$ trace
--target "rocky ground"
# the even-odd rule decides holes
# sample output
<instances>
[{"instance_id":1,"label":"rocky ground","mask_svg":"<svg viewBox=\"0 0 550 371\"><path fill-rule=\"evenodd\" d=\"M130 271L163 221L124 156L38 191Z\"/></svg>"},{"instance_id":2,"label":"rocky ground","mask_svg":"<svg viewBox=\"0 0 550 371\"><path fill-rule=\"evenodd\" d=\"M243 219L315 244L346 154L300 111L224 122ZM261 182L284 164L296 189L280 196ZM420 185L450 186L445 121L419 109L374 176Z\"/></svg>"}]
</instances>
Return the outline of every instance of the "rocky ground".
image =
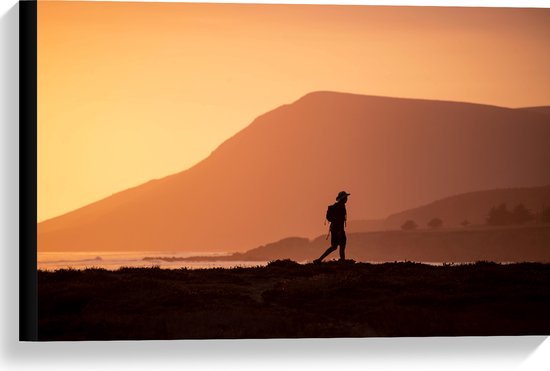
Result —
<instances>
[{"instance_id":1,"label":"rocky ground","mask_svg":"<svg viewBox=\"0 0 550 371\"><path fill-rule=\"evenodd\" d=\"M378 264L329 262L318 265L301 265L289 260L276 260L265 267L247 268L190 270L185 269L171 270L155 268L125 268L115 271L98 269L78 270L38 271L39 302L39 339L44 340L182 339L249 338L383 337L415 336L550 335L550 264L526 263L504 265L486 262L464 265L433 266L414 263L392 263Z\"/></svg>"}]
</instances>

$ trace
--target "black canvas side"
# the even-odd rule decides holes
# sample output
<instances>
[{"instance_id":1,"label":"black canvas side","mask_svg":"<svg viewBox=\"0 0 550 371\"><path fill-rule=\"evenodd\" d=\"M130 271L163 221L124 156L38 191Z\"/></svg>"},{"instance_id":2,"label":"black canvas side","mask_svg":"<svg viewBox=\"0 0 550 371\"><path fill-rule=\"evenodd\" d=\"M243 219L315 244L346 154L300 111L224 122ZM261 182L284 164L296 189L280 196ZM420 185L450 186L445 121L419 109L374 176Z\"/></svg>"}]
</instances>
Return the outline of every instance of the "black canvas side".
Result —
<instances>
[{"instance_id":1,"label":"black canvas side","mask_svg":"<svg viewBox=\"0 0 550 371\"><path fill-rule=\"evenodd\" d=\"M37 235L36 230L37 216L36 212L37 198L37 60L37 1L21 1L19 5L20 87L20 105L19 109L20 117L20 218L20 229L19 233L20 239L19 255L20 259L19 283L20 287L19 310L20 317L19 330L19 340L24 341L38 341L37 292Z\"/></svg>"}]
</instances>

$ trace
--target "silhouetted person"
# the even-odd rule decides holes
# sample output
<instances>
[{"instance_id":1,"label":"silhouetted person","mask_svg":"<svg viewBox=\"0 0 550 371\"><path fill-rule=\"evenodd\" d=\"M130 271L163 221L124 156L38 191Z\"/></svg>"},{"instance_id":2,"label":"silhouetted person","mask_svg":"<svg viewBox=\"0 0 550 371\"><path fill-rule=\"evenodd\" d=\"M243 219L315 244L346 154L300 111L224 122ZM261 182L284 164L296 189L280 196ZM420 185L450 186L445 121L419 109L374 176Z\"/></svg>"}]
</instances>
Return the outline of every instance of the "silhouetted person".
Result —
<instances>
[{"instance_id":1,"label":"silhouetted person","mask_svg":"<svg viewBox=\"0 0 550 371\"><path fill-rule=\"evenodd\" d=\"M340 261L345 261L345 251L347 239L345 232L345 226L347 218L347 212L345 206L346 203L350 194L344 191L341 191L336 198L336 203L330 206L327 212L327 219L331 223L329 231L331 235L331 246L317 259L313 261L316 264L321 263L324 258L334 251L340 246Z\"/></svg>"}]
</instances>

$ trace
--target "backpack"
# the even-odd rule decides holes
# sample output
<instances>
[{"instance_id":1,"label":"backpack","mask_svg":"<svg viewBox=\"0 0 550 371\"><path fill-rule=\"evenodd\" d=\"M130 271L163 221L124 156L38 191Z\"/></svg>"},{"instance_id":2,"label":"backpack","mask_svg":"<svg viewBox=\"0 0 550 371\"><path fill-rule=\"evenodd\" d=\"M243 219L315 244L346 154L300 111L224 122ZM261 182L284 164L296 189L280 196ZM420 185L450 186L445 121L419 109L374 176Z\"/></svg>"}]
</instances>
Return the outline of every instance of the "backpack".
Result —
<instances>
[{"instance_id":1,"label":"backpack","mask_svg":"<svg viewBox=\"0 0 550 371\"><path fill-rule=\"evenodd\" d=\"M326 220L328 220L331 224L335 219L335 214L336 204L333 204L328 206L326 214Z\"/></svg>"}]
</instances>

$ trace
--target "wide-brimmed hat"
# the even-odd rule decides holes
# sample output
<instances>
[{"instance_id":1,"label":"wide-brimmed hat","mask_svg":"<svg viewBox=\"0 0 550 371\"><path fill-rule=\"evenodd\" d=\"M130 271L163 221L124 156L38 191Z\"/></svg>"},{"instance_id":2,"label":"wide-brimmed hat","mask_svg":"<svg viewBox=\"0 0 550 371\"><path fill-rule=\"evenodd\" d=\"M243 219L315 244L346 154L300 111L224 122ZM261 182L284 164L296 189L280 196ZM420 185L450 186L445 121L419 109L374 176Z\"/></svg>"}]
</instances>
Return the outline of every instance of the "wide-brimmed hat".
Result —
<instances>
[{"instance_id":1,"label":"wide-brimmed hat","mask_svg":"<svg viewBox=\"0 0 550 371\"><path fill-rule=\"evenodd\" d=\"M351 194L344 191L342 191L340 192L339 193L336 198L336 201L339 201L343 199L344 198L345 198Z\"/></svg>"}]
</instances>

